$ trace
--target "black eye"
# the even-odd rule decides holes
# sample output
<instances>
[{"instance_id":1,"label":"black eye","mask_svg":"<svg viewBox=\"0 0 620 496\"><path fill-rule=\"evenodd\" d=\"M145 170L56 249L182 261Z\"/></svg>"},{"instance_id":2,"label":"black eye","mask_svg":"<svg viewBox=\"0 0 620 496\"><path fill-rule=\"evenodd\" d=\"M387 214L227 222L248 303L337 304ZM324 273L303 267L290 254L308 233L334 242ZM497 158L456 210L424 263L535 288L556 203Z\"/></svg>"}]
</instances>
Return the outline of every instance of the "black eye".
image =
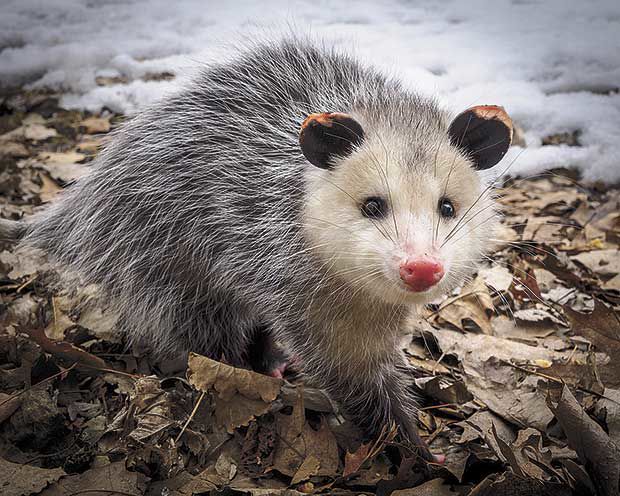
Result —
<instances>
[{"instance_id":1,"label":"black eye","mask_svg":"<svg viewBox=\"0 0 620 496\"><path fill-rule=\"evenodd\" d=\"M388 211L388 207L387 203L383 198L377 197L370 197L365 199L360 208L362 215L368 218L375 219L382 218L386 216Z\"/></svg>"},{"instance_id":2,"label":"black eye","mask_svg":"<svg viewBox=\"0 0 620 496\"><path fill-rule=\"evenodd\" d=\"M456 215L456 211L454 205L449 199L445 197L440 199L438 206L439 212L442 218L452 218Z\"/></svg>"}]
</instances>

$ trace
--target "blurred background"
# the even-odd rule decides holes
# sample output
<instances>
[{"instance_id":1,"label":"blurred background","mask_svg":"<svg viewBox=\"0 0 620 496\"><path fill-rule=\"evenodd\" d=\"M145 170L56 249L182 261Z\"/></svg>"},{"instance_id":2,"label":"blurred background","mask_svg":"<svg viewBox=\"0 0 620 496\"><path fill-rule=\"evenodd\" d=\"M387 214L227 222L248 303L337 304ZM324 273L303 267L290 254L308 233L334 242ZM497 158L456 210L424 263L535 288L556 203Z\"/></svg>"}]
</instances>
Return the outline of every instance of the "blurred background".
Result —
<instances>
[{"instance_id":1,"label":"blurred background","mask_svg":"<svg viewBox=\"0 0 620 496\"><path fill-rule=\"evenodd\" d=\"M620 180L620 94L620 3L616 0L575 1L571 0L500 0L493 2L477 0L360 1L356 2L317 1L117 0L2 0L0 7L0 85L51 89L62 92L61 106L96 112L107 109L114 113L132 114L169 91L174 91L202 64L228 58L242 39L273 38L292 32L328 41L402 78L412 89L436 96L442 104L455 112L474 104L503 104L521 129L516 143L527 149L513 148L513 173L530 174L559 164L580 169L585 179Z\"/></svg>"}]
</instances>

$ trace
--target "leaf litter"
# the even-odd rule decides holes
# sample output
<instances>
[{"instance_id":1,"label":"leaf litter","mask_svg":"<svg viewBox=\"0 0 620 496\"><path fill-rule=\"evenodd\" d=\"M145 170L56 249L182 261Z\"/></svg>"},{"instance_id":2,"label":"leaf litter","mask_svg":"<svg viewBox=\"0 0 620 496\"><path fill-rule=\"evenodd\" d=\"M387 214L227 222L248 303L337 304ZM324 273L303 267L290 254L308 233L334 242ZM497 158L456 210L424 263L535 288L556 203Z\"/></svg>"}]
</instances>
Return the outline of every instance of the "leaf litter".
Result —
<instances>
[{"instance_id":1,"label":"leaf litter","mask_svg":"<svg viewBox=\"0 0 620 496\"><path fill-rule=\"evenodd\" d=\"M0 493L10 495L118 494L123 495L301 495L305 494L430 496L457 495L618 495L620 490L620 269L620 190L605 185L578 183L571 172L560 170L539 177L509 180L497 193L505 215L497 252L460 291L428 307L423 316L412 323L402 347L409 362L412 384L423 396L419 417L422 437L447 461L420 474L388 425L379 439L367 440L328 397L298 374L276 379L193 354L181 360L154 360L143 345L126 346L115 330L117 316L96 288L60 284L57 268L40 253L4 247L0 254ZM18 96L0 98L0 216L14 220L37 213L71 182L86 174L107 133L122 117L108 113L93 115L59 108L57 96L43 91L22 91Z\"/></svg>"}]
</instances>

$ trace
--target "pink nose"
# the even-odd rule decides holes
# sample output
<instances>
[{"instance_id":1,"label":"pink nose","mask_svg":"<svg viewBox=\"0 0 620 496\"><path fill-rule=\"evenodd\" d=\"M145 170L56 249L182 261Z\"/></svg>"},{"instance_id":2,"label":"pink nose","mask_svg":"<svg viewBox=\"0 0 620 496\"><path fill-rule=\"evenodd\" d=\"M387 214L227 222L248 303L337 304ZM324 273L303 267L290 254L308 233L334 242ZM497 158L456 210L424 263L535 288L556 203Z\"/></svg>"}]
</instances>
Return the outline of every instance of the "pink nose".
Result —
<instances>
[{"instance_id":1,"label":"pink nose","mask_svg":"<svg viewBox=\"0 0 620 496\"><path fill-rule=\"evenodd\" d=\"M444 269L442 263L436 259L427 257L410 260L401 264L400 269L400 276L403 281L412 291L419 292L427 290L439 282L442 278L444 274Z\"/></svg>"}]
</instances>

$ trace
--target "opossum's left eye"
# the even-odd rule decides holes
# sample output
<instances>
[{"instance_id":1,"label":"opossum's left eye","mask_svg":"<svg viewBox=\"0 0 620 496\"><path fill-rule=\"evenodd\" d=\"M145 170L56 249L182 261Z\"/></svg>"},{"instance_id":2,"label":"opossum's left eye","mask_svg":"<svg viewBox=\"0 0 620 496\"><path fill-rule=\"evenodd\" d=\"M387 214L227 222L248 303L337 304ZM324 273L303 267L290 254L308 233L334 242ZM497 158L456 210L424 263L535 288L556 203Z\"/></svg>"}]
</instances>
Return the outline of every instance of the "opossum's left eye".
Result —
<instances>
[{"instance_id":1,"label":"opossum's left eye","mask_svg":"<svg viewBox=\"0 0 620 496\"><path fill-rule=\"evenodd\" d=\"M360 208L361 212L363 216L372 219L378 219L382 218L386 216L388 212L388 205L386 201L382 198L378 197L369 197L364 200Z\"/></svg>"},{"instance_id":2,"label":"opossum's left eye","mask_svg":"<svg viewBox=\"0 0 620 496\"><path fill-rule=\"evenodd\" d=\"M453 218L456 214L456 210L453 204L450 199L444 197L439 200L438 209L440 214L442 218Z\"/></svg>"}]
</instances>

